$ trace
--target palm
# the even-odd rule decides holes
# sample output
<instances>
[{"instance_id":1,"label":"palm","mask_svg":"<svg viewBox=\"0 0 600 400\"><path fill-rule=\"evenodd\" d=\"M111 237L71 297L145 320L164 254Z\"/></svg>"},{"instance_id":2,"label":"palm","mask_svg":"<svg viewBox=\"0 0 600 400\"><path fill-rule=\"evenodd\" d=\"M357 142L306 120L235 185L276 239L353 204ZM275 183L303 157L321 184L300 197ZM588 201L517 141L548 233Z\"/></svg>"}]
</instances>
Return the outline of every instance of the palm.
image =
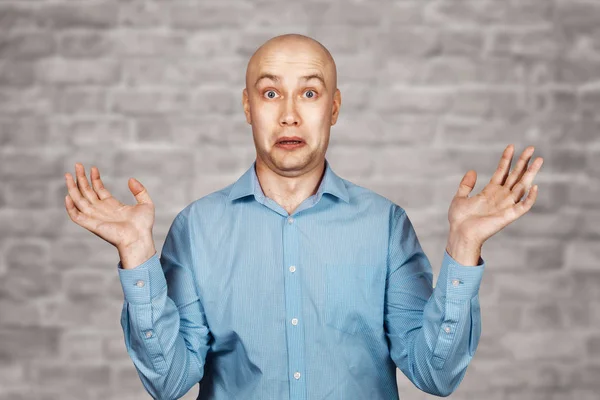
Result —
<instances>
[{"instance_id":1,"label":"palm","mask_svg":"<svg viewBox=\"0 0 600 400\"><path fill-rule=\"evenodd\" d=\"M65 175L69 194L65 199L67 210L71 219L79 225L87 229L96 235L117 247L131 245L152 230L155 214L154 205L142 184L138 180L130 179L129 186L138 203L134 205L128 205L122 203L112 196L110 192L105 188L97 169L93 169L91 173L92 187L88 183L83 165L76 163L77 185L73 180L70 174Z\"/></svg>"},{"instance_id":2,"label":"palm","mask_svg":"<svg viewBox=\"0 0 600 400\"><path fill-rule=\"evenodd\" d=\"M505 150L496 171L488 183L481 192L471 197L466 196L472 191L476 181L476 172L472 170L468 171L463 178L458 190L451 203L448 214L451 229L459 232L469 239L476 243L482 243L496 233L528 211L534 203L537 196L537 186L530 190L533 179L539 170L543 162L543 158L538 158L527 168L528 163L533 152L533 147L528 147L522 154L514 170L509 174L513 153L513 146L508 146ZM528 189L529 192L525 200L520 200Z\"/></svg>"},{"instance_id":3,"label":"palm","mask_svg":"<svg viewBox=\"0 0 600 400\"><path fill-rule=\"evenodd\" d=\"M151 204L141 204L131 205L123 204L113 197L99 201L96 205L96 214L89 218L90 229L93 233L111 243L115 244L127 241L127 237L131 239L135 232L143 232L151 230L154 223L154 206Z\"/></svg>"}]
</instances>

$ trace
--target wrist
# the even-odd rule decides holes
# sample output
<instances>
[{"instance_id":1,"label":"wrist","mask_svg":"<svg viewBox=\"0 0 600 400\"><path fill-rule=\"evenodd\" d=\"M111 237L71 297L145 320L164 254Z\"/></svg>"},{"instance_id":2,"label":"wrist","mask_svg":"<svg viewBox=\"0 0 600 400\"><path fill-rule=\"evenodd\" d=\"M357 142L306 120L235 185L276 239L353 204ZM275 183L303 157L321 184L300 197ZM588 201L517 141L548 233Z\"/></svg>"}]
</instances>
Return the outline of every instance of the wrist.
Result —
<instances>
[{"instance_id":1,"label":"wrist","mask_svg":"<svg viewBox=\"0 0 600 400\"><path fill-rule=\"evenodd\" d=\"M450 256L460 264L464 266L477 266L481 255L482 243L471 240L465 236L453 231L451 231L449 235L446 247L446 250Z\"/></svg>"},{"instance_id":2,"label":"wrist","mask_svg":"<svg viewBox=\"0 0 600 400\"><path fill-rule=\"evenodd\" d=\"M142 264L152 257L156 252L156 250L151 235L150 236L146 236L128 245L118 247L118 251L121 262L124 269L132 269Z\"/></svg>"}]
</instances>

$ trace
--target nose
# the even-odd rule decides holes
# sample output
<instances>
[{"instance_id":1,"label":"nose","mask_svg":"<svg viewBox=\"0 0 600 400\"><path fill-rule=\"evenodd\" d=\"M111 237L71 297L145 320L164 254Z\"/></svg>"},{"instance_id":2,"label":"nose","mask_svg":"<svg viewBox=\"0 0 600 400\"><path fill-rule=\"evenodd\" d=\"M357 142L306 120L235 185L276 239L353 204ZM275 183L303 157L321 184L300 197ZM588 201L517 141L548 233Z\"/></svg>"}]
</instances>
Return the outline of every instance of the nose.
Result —
<instances>
[{"instance_id":1,"label":"nose","mask_svg":"<svg viewBox=\"0 0 600 400\"><path fill-rule=\"evenodd\" d=\"M295 102L293 98L289 98L285 103L283 111L281 116L280 123L283 126L298 126L300 123L300 117L297 111Z\"/></svg>"}]
</instances>

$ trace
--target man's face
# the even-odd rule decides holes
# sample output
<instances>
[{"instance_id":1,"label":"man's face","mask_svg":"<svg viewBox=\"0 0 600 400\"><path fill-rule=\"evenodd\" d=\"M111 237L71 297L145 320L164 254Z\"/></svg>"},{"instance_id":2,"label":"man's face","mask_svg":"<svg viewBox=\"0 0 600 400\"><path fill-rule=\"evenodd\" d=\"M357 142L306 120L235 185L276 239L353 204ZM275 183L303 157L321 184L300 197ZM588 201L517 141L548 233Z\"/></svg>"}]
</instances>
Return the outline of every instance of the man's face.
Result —
<instances>
[{"instance_id":1,"label":"man's face","mask_svg":"<svg viewBox=\"0 0 600 400\"><path fill-rule=\"evenodd\" d=\"M246 87L243 92L243 103L247 121L252 125L253 136L257 153L257 162L261 162L280 175L290 176L298 176L317 166L324 158L329 143L330 127L336 123L342 96L336 86L335 64L322 49L313 43L292 40L285 42L267 43L257 51L249 63L246 78ZM294 149L286 149L276 145L283 136L296 136L305 141L303 145Z\"/></svg>"}]
</instances>

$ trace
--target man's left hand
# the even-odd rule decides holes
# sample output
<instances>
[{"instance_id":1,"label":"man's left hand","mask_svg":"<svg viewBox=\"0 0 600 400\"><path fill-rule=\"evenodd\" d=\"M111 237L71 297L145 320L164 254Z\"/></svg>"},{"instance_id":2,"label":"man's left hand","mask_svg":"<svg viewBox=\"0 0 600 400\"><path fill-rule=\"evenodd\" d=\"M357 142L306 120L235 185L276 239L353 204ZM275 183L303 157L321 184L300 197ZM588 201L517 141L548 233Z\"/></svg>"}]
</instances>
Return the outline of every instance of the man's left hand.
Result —
<instances>
[{"instance_id":1,"label":"man's left hand","mask_svg":"<svg viewBox=\"0 0 600 400\"><path fill-rule=\"evenodd\" d=\"M511 144L504 151L496 171L488 183L481 192L471 197L467 197L475 186L477 174L475 170L470 170L465 174L460 183L459 188L451 203L448 214L450 225L450 237L462 243L468 244L473 247L480 247L490 237L526 213L533 205L537 197L537 185L532 186L532 182L543 162L543 158L538 157L527 167L535 148L531 145L523 151L513 171L509 173L515 146ZM529 189L528 195L523 199L522 198Z\"/></svg>"}]
</instances>

